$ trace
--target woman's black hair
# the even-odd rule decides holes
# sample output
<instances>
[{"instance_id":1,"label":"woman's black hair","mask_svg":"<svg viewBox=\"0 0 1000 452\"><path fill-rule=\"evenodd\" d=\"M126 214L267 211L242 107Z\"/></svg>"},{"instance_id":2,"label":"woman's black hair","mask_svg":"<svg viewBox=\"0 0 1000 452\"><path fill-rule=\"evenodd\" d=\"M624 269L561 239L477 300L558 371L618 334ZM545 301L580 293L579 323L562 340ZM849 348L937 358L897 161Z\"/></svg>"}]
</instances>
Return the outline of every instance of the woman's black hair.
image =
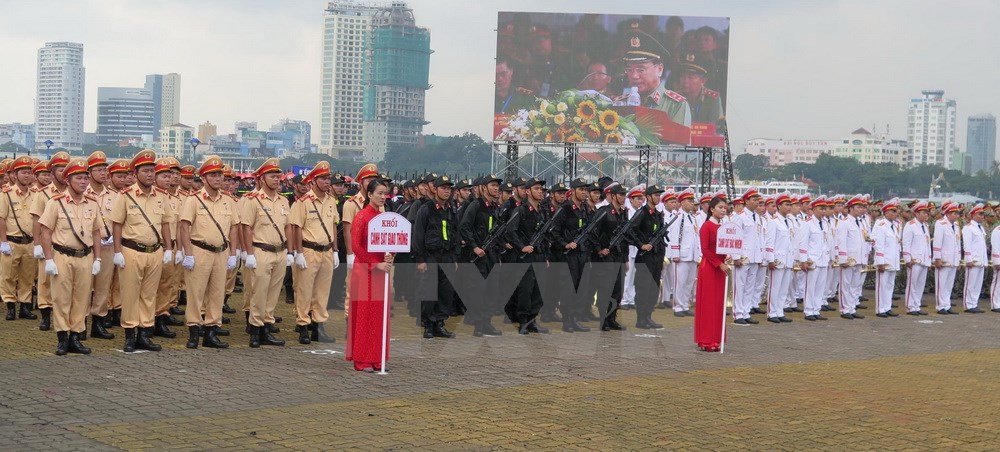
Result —
<instances>
[{"instance_id":1,"label":"woman's black hair","mask_svg":"<svg viewBox=\"0 0 1000 452\"><path fill-rule=\"evenodd\" d=\"M728 201L720 196L715 196L717 197L713 197L709 203L708 208L709 212L711 212L718 204L723 203L728 203Z\"/></svg>"},{"instance_id":2,"label":"woman's black hair","mask_svg":"<svg viewBox=\"0 0 1000 452\"><path fill-rule=\"evenodd\" d=\"M388 190L388 186L385 182L378 178L376 178L368 183L363 195L364 199L363 207L367 207L370 202L370 194L374 192L378 186L385 186Z\"/></svg>"}]
</instances>

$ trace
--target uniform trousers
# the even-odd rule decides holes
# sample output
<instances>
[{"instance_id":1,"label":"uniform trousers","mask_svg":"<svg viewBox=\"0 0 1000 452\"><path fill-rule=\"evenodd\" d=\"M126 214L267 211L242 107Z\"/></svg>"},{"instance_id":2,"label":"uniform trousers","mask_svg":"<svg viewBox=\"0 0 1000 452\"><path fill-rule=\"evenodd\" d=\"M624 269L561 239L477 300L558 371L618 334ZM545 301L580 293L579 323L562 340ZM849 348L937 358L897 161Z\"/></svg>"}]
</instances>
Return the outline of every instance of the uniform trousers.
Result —
<instances>
[{"instance_id":1,"label":"uniform trousers","mask_svg":"<svg viewBox=\"0 0 1000 452\"><path fill-rule=\"evenodd\" d=\"M490 273L499 270L497 254L489 252L484 256L471 263L484 281L481 285L473 285L469 283L470 288L475 287L476 290L464 290L463 293L474 293L476 298L464 300L467 308L466 316L473 325L484 322L490 322L493 314L500 307L500 301L496 295L499 291L500 278L489 279ZM469 263L459 264L458 276L470 271ZM469 278L475 278L475 275L468 275ZM458 283L464 287L463 282Z\"/></svg>"},{"instance_id":2,"label":"uniform trousers","mask_svg":"<svg viewBox=\"0 0 1000 452\"><path fill-rule=\"evenodd\" d=\"M30 303L32 287L38 270L38 263L33 254L33 247L31 243L21 244L9 242L11 249L11 256L0 255L0 274L2 274L2 284L0 284L0 294L3 302L10 303L16 302Z\"/></svg>"},{"instance_id":3,"label":"uniform trousers","mask_svg":"<svg viewBox=\"0 0 1000 452\"><path fill-rule=\"evenodd\" d=\"M862 265L855 265L847 267L840 267L839 297L840 311L843 314L852 314L856 313L856 307L859 302L860 292L855 289L860 287L855 282L859 280L863 281L863 273L861 273Z\"/></svg>"},{"instance_id":4,"label":"uniform trousers","mask_svg":"<svg viewBox=\"0 0 1000 452\"><path fill-rule=\"evenodd\" d=\"M102 260L102 266L99 273L93 276L93 295L90 306L90 314L94 316L103 317L107 315L108 311L111 307L111 291L115 272L117 268L112 263L114 254L114 250L113 246L103 246L98 244L93 248L98 251Z\"/></svg>"},{"instance_id":5,"label":"uniform trousers","mask_svg":"<svg viewBox=\"0 0 1000 452\"><path fill-rule=\"evenodd\" d=\"M635 258L635 252L632 246L630 249L623 284L623 292L621 304L624 305L634 305L635 295L635 275L636 271Z\"/></svg>"},{"instance_id":6,"label":"uniform trousers","mask_svg":"<svg viewBox=\"0 0 1000 452\"><path fill-rule=\"evenodd\" d=\"M764 289L768 274L767 267L766 265L760 263L751 265L757 265L756 278L756 284L753 289L753 292L748 294L750 297L751 308L757 307L761 304L764 297Z\"/></svg>"},{"instance_id":7,"label":"uniform trousers","mask_svg":"<svg viewBox=\"0 0 1000 452\"><path fill-rule=\"evenodd\" d=\"M216 252L205 250L196 246L192 246L192 255L194 259L194 266L192 270L186 270L185 277L187 304L185 311L185 321L187 326L220 326L222 322L222 308L226 292L225 286L226 281L228 253L224 251ZM201 318L204 311L204 319Z\"/></svg>"},{"instance_id":8,"label":"uniform trousers","mask_svg":"<svg viewBox=\"0 0 1000 452\"><path fill-rule=\"evenodd\" d=\"M56 331L61 332L67 331L75 333L83 332L86 328L86 318L90 305L91 292L93 276L92 274L93 256L74 257L55 252L53 258L59 274L50 277L51 288L53 296L52 322Z\"/></svg>"},{"instance_id":9,"label":"uniform trousers","mask_svg":"<svg viewBox=\"0 0 1000 452\"><path fill-rule=\"evenodd\" d=\"M946 310L951 308L951 294L953 288L957 267L942 267L935 270L935 288L936 310Z\"/></svg>"},{"instance_id":10,"label":"uniform trousers","mask_svg":"<svg viewBox=\"0 0 1000 452\"><path fill-rule=\"evenodd\" d=\"M549 265L545 267L544 273L540 271L535 273L538 282L543 304L540 309L540 313L550 317L555 315L555 311L560 305L560 299L561 285L564 281L560 277L568 278L568 270L565 270L565 263L553 260L550 260Z\"/></svg>"},{"instance_id":11,"label":"uniform trousers","mask_svg":"<svg viewBox=\"0 0 1000 452\"><path fill-rule=\"evenodd\" d=\"M256 261L256 268L252 269L244 267L244 286L252 285L252 293L248 294L244 291L244 298L251 298L249 322L252 326L260 327L269 324L273 324L275 320L273 314L278 301L284 277L286 266L286 254L282 248L279 252L265 251L261 249L255 249L254 254Z\"/></svg>"},{"instance_id":12,"label":"uniform trousers","mask_svg":"<svg viewBox=\"0 0 1000 452\"><path fill-rule=\"evenodd\" d=\"M673 299L677 282L676 277L676 273L674 270L673 262L669 261L666 261L661 264L660 288L659 295L659 301L669 305L674 303Z\"/></svg>"},{"instance_id":13,"label":"uniform trousers","mask_svg":"<svg viewBox=\"0 0 1000 452\"><path fill-rule=\"evenodd\" d=\"M838 267L830 267L830 269L828 272L828 283L826 291L825 297L829 299L837 296L840 284L841 278L841 273Z\"/></svg>"},{"instance_id":14,"label":"uniform trousers","mask_svg":"<svg viewBox=\"0 0 1000 452\"><path fill-rule=\"evenodd\" d=\"M1000 275L994 267L993 274L993 278L990 291L991 309L1000 309L1000 298L997 297L1000 296L997 289L1000 285Z\"/></svg>"},{"instance_id":15,"label":"uniform trousers","mask_svg":"<svg viewBox=\"0 0 1000 452\"><path fill-rule=\"evenodd\" d=\"M125 261L125 267L118 269L119 292L122 312L121 323L123 328L149 328L154 326L155 303L158 285L162 270L163 250L148 253L137 251L124 247L122 251Z\"/></svg>"},{"instance_id":16,"label":"uniform trousers","mask_svg":"<svg viewBox=\"0 0 1000 452\"><path fill-rule=\"evenodd\" d=\"M420 312L421 324L426 327L445 320L449 317L449 312L453 307L455 292L448 279L442 266L454 266L455 259L450 253L442 253L438 254L432 254L426 270L423 272L415 271L417 290L411 292L408 296L414 296L433 293L433 297L421 296L420 305ZM415 264L407 264L408 269L412 266L415 270ZM412 283L403 285L405 287L412 287Z\"/></svg>"},{"instance_id":17,"label":"uniform trousers","mask_svg":"<svg viewBox=\"0 0 1000 452\"><path fill-rule=\"evenodd\" d=\"M761 268L759 264L745 263L738 267L733 266L734 284L734 289L733 312L735 319L743 319L750 318L750 309L755 306L759 300L759 294L754 296L757 283L757 272Z\"/></svg>"},{"instance_id":18,"label":"uniform trousers","mask_svg":"<svg viewBox=\"0 0 1000 452\"><path fill-rule=\"evenodd\" d=\"M982 289L985 271L985 267L981 266L976 266L972 267L966 267L965 271L964 294L965 309L972 309L978 307L979 299Z\"/></svg>"},{"instance_id":19,"label":"uniform trousers","mask_svg":"<svg viewBox=\"0 0 1000 452\"><path fill-rule=\"evenodd\" d=\"M333 250L321 252L306 247L303 251L307 265L306 269L301 269L293 276L295 284L295 297L296 325L303 326L312 323L324 323L328 318L327 306L332 285L333 271ZM254 290L261 289L255 286Z\"/></svg>"},{"instance_id":20,"label":"uniform trousers","mask_svg":"<svg viewBox=\"0 0 1000 452\"><path fill-rule=\"evenodd\" d=\"M582 251L578 249L569 252L565 257L569 272L570 280L565 282L564 281L561 299L561 310L564 314L579 315L583 313L585 309L589 309L593 301L594 291L590 289L590 282L583 278L584 273L589 263L589 251Z\"/></svg>"},{"instance_id":21,"label":"uniform trousers","mask_svg":"<svg viewBox=\"0 0 1000 452\"><path fill-rule=\"evenodd\" d=\"M805 281L803 289L804 311L804 315L819 315L825 300L824 296L826 292L828 278L827 276L829 269L828 267L815 267L805 273Z\"/></svg>"},{"instance_id":22,"label":"uniform trousers","mask_svg":"<svg viewBox=\"0 0 1000 452\"><path fill-rule=\"evenodd\" d=\"M876 272L875 281L876 313L883 313L889 311L892 306L892 298L897 270L887 270L880 272Z\"/></svg>"},{"instance_id":23,"label":"uniform trousers","mask_svg":"<svg viewBox=\"0 0 1000 452\"><path fill-rule=\"evenodd\" d=\"M154 316L168 315L170 307L175 303L179 293L179 279L178 275L183 271L183 267L175 263L172 259L169 263L163 264L157 290L155 309Z\"/></svg>"},{"instance_id":24,"label":"uniform trousers","mask_svg":"<svg viewBox=\"0 0 1000 452\"><path fill-rule=\"evenodd\" d=\"M45 273L45 265L44 260L37 260L37 282L36 280L37 302L38 308L53 308L50 287L50 276Z\"/></svg>"},{"instance_id":25,"label":"uniform trousers","mask_svg":"<svg viewBox=\"0 0 1000 452\"><path fill-rule=\"evenodd\" d=\"M673 308L674 312L682 312L690 309L697 270L697 263L690 261L681 261L679 262L672 262L670 266L673 270L673 280L675 284Z\"/></svg>"},{"instance_id":26,"label":"uniform trousers","mask_svg":"<svg viewBox=\"0 0 1000 452\"><path fill-rule=\"evenodd\" d=\"M905 302L907 312L919 311L921 307L923 293L925 288L928 269L928 265L914 264L907 268L907 276Z\"/></svg>"},{"instance_id":27,"label":"uniform trousers","mask_svg":"<svg viewBox=\"0 0 1000 452\"><path fill-rule=\"evenodd\" d=\"M768 293L767 314L768 318L783 317L784 313L783 309L791 281L791 277L792 271L787 268L776 268L768 271L769 280Z\"/></svg>"},{"instance_id":28,"label":"uniform trousers","mask_svg":"<svg viewBox=\"0 0 1000 452\"><path fill-rule=\"evenodd\" d=\"M651 251L636 257L637 272L636 279L636 298L635 302L638 319L642 319L651 316L661 290L660 285L660 278L663 272L663 267L664 251Z\"/></svg>"},{"instance_id":29,"label":"uniform trousers","mask_svg":"<svg viewBox=\"0 0 1000 452\"><path fill-rule=\"evenodd\" d=\"M602 320L610 319L614 319L621 303L623 292L624 269L625 265L621 255L609 254L609 256L601 258L594 258L601 262L594 264L595 276L599 278L613 279L612 283L603 282L594 284L598 309Z\"/></svg>"}]
</instances>

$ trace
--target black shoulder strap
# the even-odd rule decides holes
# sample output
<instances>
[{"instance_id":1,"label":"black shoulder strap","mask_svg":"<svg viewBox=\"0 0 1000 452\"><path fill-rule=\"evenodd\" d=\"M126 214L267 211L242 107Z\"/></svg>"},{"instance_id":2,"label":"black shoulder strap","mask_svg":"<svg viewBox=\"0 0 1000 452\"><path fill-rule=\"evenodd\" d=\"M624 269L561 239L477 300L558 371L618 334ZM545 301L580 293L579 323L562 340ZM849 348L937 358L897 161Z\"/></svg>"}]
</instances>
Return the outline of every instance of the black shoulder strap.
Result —
<instances>
[{"instance_id":1,"label":"black shoulder strap","mask_svg":"<svg viewBox=\"0 0 1000 452\"><path fill-rule=\"evenodd\" d=\"M63 203L61 199L56 199L56 200L62 209L65 215L71 231L77 240L86 248L87 246L81 237L82 231L78 234L75 229L68 211Z\"/></svg>"},{"instance_id":2,"label":"black shoulder strap","mask_svg":"<svg viewBox=\"0 0 1000 452\"><path fill-rule=\"evenodd\" d=\"M6 193L9 203L11 209L11 213L14 217L16 225L23 237L30 237L30 234L24 231L20 224L16 213L13 209L13 204L11 196L8 190Z\"/></svg>"},{"instance_id":3,"label":"black shoulder strap","mask_svg":"<svg viewBox=\"0 0 1000 452\"><path fill-rule=\"evenodd\" d=\"M264 212L274 228L278 234L281 242L285 242L285 238L280 230L277 226L272 217L268 212L260 200L259 196L254 196L261 208Z\"/></svg>"},{"instance_id":4,"label":"black shoulder strap","mask_svg":"<svg viewBox=\"0 0 1000 452\"><path fill-rule=\"evenodd\" d=\"M329 244L333 244L333 240L322 218L322 213L316 204L315 200L312 201L312 203L317 213L317 218L318 218L323 229L328 239Z\"/></svg>"},{"instance_id":5,"label":"black shoulder strap","mask_svg":"<svg viewBox=\"0 0 1000 452\"><path fill-rule=\"evenodd\" d=\"M210 218L220 233L223 239L223 246L228 249L229 246L229 242L221 226L214 217L211 211L203 201L199 195L196 193L193 195L205 209ZM225 196L224 194L220 194L220 196Z\"/></svg>"},{"instance_id":6,"label":"black shoulder strap","mask_svg":"<svg viewBox=\"0 0 1000 452\"><path fill-rule=\"evenodd\" d=\"M125 194L129 199L136 207L139 211L142 216L153 231L156 238L156 243L161 243L162 241L160 234L142 208L136 200L132 196L127 190Z\"/></svg>"}]
</instances>

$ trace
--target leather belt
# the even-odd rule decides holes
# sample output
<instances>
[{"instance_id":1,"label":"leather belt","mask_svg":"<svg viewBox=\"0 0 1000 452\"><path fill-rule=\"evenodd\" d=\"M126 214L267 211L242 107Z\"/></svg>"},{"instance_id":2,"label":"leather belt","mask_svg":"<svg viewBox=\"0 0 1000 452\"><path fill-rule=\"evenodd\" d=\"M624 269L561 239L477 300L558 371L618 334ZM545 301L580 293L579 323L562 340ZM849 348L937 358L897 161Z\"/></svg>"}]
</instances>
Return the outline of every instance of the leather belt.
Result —
<instances>
[{"instance_id":1,"label":"leather belt","mask_svg":"<svg viewBox=\"0 0 1000 452\"><path fill-rule=\"evenodd\" d=\"M88 255L92 252L92 247L87 247L83 249L77 249L66 247L56 243L51 243L54 250L62 254L72 257L83 257Z\"/></svg>"},{"instance_id":2,"label":"leather belt","mask_svg":"<svg viewBox=\"0 0 1000 452\"><path fill-rule=\"evenodd\" d=\"M8 241L18 244L29 244L33 242L33 238L29 236L15 236L7 235L6 237Z\"/></svg>"},{"instance_id":3,"label":"leather belt","mask_svg":"<svg viewBox=\"0 0 1000 452\"><path fill-rule=\"evenodd\" d=\"M277 246L264 243L260 242L252 242L253 246L260 249L264 251L275 253L282 251L286 248L287 242L284 242Z\"/></svg>"},{"instance_id":4,"label":"leather belt","mask_svg":"<svg viewBox=\"0 0 1000 452\"><path fill-rule=\"evenodd\" d=\"M122 238L121 241L122 246L124 246L130 249L140 252L147 253L151 253L155 252L160 249L160 243L156 243L153 245L148 245L140 243L130 239Z\"/></svg>"},{"instance_id":5,"label":"leather belt","mask_svg":"<svg viewBox=\"0 0 1000 452\"><path fill-rule=\"evenodd\" d=\"M190 240L191 244L209 252L218 253L226 250L228 246L222 245L216 246L208 244L208 243L192 239Z\"/></svg>"},{"instance_id":6,"label":"leather belt","mask_svg":"<svg viewBox=\"0 0 1000 452\"><path fill-rule=\"evenodd\" d=\"M319 252L325 252L331 250L333 247L333 243L327 244L328 245L323 245L305 240L302 241L302 247L310 249Z\"/></svg>"}]
</instances>

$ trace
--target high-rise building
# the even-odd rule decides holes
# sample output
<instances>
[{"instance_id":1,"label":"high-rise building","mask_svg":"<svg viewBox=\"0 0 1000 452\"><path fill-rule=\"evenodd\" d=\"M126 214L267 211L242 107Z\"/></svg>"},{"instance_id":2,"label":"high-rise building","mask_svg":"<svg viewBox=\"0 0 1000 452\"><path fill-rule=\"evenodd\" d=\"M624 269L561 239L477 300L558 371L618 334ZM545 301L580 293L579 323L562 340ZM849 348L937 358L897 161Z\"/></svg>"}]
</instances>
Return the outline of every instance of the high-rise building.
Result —
<instances>
[{"instance_id":1,"label":"high-rise building","mask_svg":"<svg viewBox=\"0 0 1000 452\"><path fill-rule=\"evenodd\" d=\"M920 98L911 99L908 111L908 117L907 138L911 148L910 154L906 160L906 165L912 167L925 164L930 165L938 165L950 169L955 165L956 143L956 102L951 99L944 99L944 90L924 90Z\"/></svg>"},{"instance_id":2,"label":"high-rise building","mask_svg":"<svg viewBox=\"0 0 1000 452\"><path fill-rule=\"evenodd\" d=\"M83 139L85 70L83 64L83 44L67 42L50 42L38 51L36 106L35 120L36 130L36 145L44 150L46 141L52 141L52 148L65 148L71 150L82 150Z\"/></svg>"},{"instance_id":3,"label":"high-rise building","mask_svg":"<svg viewBox=\"0 0 1000 452\"><path fill-rule=\"evenodd\" d=\"M205 123L198 126L197 139L202 143L208 144L210 137L217 135L217 126L208 121L205 122Z\"/></svg>"},{"instance_id":4,"label":"high-rise building","mask_svg":"<svg viewBox=\"0 0 1000 452\"><path fill-rule=\"evenodd\" d=\"M971 157L971 165L969 171L972 175L982 171L990 171L996 159L996 140L997 136L996 127L996 118L991 114L972 115L968 118L966 151Z\"/></svg>"},{"instance_id":5,"label":"high-rise building","mask_svg":"<svg viewBox=\"0 0 1000 452\"><path fill-rule=\"evenodd\" d=\"M116 144L129 138L140 138L144 135L155 135L160 128L154 121L155 108L153 98L149 90L141 88L99 87L98 92L97 123L97 145L109 145Z\"/></svg>"},{"instance_id":6,"label":"high-rise building","mask_svg":"<svg viewBox=\"0 0 1000 452\"><path fill-rule=\"evenodd\" d=\"M35 128L34 124L8 123L4 124L0 124L0 145L8 142L12 142L26 149L31 150L35 148Z\"/></svg>"},{"instance_id":7,"label":"high-rise building","mask_svg":"<svg viewBox=\"0 0 1000 452\"><path fill-rule=\"evenodd\" d=\"M170 126L179 122L181 77L178 73L170 73L168 74L152 74L146 76L145 88L151 92L154 102L156 110L155 122L158 129Z\"/></svg>"},{"instance_id":8,"label":"high-rise building","mask_svg":"<svg viewBox=\"0 0 1000 452\"><path fill-rule=\"evenodd\" d=\"M284 119L271 126L270 132L281 133L287 133L291 138L291 149L297 150L308 149L311 147L311 126L309 122L301 120L296 120Z\"/></svg>"},{"instance_id":9,"label":"high-rise building","mask_svg":"<svg viewBox=\"0 0 1000 452\"><path fill-rule=\"evenodd\" d=\"M194 163L195 161L191 140L194 136L194 128L183 124L177 123L160 129L160 155L165 156L172 156L184 163Z\"/></svg>"},{"instance_id":10,"label":"high-rise building","mask_svg":"<svg viewBox=\"0 0 1000 452\"><path fill-rule=\"evenodd\" d=\"M382 161L388 149L396 146L411 147L416 146L423 127L428 122L424 120L426 90L429 89L430 34L427 28L416 27L413 12L403 1L393 1L389 6L374 13L368 38L363 84L364 88L364 161Z\"/></svg>"},{"instance_id":11,"label":"high-rise building","mask_svg":"<svg viewBox=\"0 0 1000 452\"><path fill-rule=\"evenodd\" d=\"M320 151L337 158L361 158L364 150L364 118L363 113L364 91L362 74L366 69L366 37L370 30L372 16L382 8L372 4L348 0L337 0L328 3L324 15L324 32L321 88Z\"/></svg>"}]
</instances>

